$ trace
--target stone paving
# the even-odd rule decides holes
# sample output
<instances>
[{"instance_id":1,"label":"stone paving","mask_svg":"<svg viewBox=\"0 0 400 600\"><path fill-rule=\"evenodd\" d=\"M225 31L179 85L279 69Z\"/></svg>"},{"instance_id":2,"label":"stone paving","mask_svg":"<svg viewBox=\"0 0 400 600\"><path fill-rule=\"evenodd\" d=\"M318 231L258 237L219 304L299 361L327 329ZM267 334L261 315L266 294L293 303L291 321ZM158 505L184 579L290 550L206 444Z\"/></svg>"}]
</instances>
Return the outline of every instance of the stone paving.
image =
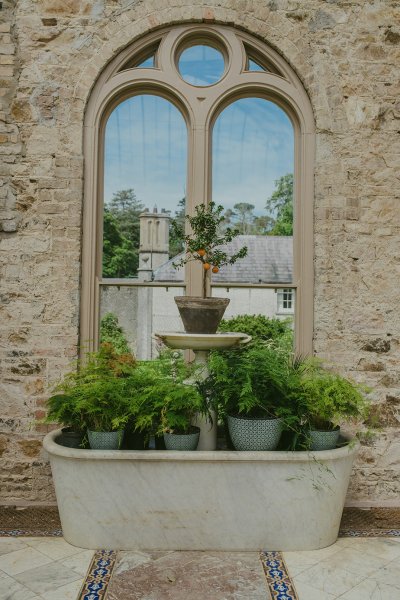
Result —
<instances>
[{"instance_id":1,"label":"stone paving","mask_svg":"<svg viewBox=\"0 0 400 600\"><path fill-rule=\"evenodd\" d=\"M400 598L400 537L386 537L340 538L333 546L317 551L267 553L249 552L132 552L104 553L81 549L70 545L61 538L37 537L2 537L0 541L0 600L79 600L86 598L102 600L281 600L385 600ZM285 571L291 585L284 594L273 581L262 561L267 556L270 564L278 566L270 572ZM99 581L92 596L82 593L84 581ZM110 566L100 570L104 575L102 584L98 572L99 563ZM111 559L102 562L103 555ZM93 577L95 567L97 575Z\"/></svg>"}]
</instances>

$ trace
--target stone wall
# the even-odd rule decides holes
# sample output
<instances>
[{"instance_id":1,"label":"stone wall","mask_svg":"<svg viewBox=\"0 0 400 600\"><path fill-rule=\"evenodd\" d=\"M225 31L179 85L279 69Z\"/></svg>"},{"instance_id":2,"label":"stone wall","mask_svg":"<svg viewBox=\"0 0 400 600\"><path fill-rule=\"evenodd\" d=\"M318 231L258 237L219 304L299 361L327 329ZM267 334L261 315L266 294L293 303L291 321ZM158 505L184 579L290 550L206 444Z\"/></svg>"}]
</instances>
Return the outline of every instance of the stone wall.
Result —
<instances>
[{"instance_id":1,"label":"stone wall","mask_svg":"<svg viewBox=\"0 0 400 600\"><path fill-rule=\"evenodd\" d=\"M0 428L1 484L4 501L48 501L53 499L49 469L40 449L41 429L31 423L43 415L43 403L50 387L77 354L78 334L83 160L82 151L82 126L85 107L94 82L108 61L132 40L158 26L185 21L231 23L261 37L282 54L299 75L311 99L317 127L315 194L315 348L318 355L336 363L342 371L371 386L384 426L374 441L364 446L352 480L349 501L381 504L398 501L400 450L399 418L400 400L398 279L400 260L400 221L399 200L400 142L399 66L400 56L400 7L397 0L368 1L362 0L220 0L216 3L181 0L4 0L0 12L0 108L1 306L1 357Z\"/></svg>"}]
</instances>

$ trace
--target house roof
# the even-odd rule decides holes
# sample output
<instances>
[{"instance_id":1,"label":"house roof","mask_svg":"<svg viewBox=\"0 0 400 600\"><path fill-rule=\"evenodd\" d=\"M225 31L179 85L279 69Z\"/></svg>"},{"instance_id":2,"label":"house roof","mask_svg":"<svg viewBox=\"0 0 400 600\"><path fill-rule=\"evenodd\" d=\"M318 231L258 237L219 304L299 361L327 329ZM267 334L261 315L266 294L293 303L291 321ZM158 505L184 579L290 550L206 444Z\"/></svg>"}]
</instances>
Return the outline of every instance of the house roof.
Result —
<instances>
[{"instance_id":1,"label":"house roof","mask_svg":"<svg viewBox=\"0 0 400 600\"><path fill-rule=\"evenodd\" d=\"M212 282L217 283L249 283L253 284L262 283L284 283L292 281L293 269L293 238L289 236L240 235L220 248L232 254L237 253L242 246L247 246L248 252L246 257L237 261L234 265L223 266L217 274L212 274ZM184 281L184 267L174 269L173 264L183 257L185 253L181 253L168 261L155 270L153 280L158 281Z\"/></svg>"}]
</instances>

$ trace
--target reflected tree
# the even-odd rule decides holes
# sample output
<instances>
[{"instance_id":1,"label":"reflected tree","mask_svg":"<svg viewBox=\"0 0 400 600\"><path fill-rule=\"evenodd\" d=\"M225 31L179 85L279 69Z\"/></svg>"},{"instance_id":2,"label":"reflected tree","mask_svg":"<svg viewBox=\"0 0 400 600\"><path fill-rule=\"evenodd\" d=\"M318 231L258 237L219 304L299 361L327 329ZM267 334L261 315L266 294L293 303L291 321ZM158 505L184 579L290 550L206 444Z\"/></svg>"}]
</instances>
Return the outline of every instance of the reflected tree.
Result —
<instances>
[{"instance_id":1,"label":"reflected tree","mask_svg":"<svg viewBox=\"0 0 400 600\"><path fill-rule=\"evenodd\" d=\"M179 254L183 251L184 247L185 227L185 212L186 198L184 197L178 202L178 206L174 217L171 217L169 227L169 256L173 257Z\"/></svg>"},{"instance_id":2,"label":"reflected tree","mask_svg":"<svg viewBox=\"0 0 400 600\"><path fill-rule=\"evenodd\" d=\"M139 262L140 214L144 207L137 199L133 189L129 189L115 192L109 204L105 206L104 213L103 236L103 277L110 278L129 278L136 277Z\"/></svg>"},{"instance_id":3,"label":"reflected tree","mask_svg":"<svg viewBox=\"0 0 400 600\"><path fill-rule=\"evenodd\" d=\"M273 226L269 232L269 235L284 236L289 236L293 235L293 173L288 173L275 181L276 188L266 203L266 208L270 214L274 214L274 222Z\"/></svg>"}]
</instances>

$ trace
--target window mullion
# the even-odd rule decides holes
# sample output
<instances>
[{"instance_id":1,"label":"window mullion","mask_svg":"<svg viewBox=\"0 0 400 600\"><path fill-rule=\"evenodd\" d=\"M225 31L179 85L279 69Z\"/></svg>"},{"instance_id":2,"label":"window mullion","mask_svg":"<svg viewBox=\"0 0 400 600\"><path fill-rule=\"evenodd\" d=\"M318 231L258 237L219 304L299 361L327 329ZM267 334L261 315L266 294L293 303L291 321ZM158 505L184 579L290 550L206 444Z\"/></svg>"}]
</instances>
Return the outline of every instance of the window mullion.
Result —
<instances>
[{"instance_id":1,"label":"window mullion","mask_svg":"<svg viewBox=\"0 0 400 600\"><path fill-rule=\"evenodd\" d=\"M209 160L208 155L208 136L206 130L205 120L199 115L195 115L196 122L191 135L189 154L188 188L187 199L187 214L194 215L195 207L203 203L207 203L209 186L208 181ZM190 296L202 296L202 287L201 264L197 261L192 261L186 264L185 270L186 294ZM186 226L188 229L188 222Z\"/></svg>"}]
</instances>

